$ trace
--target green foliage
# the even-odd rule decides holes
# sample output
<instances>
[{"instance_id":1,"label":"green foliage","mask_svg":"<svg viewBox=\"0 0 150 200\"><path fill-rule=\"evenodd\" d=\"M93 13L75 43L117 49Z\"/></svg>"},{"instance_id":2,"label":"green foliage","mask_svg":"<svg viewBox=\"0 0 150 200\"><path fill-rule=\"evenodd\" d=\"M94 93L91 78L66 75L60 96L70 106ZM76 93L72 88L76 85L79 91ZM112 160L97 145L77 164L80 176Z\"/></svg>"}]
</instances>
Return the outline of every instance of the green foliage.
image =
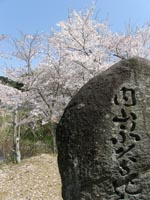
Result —
<instances>
[{"instance_id":1,"label":"green foliage","mask_svg":"<svg viewBox=\"0 0 150 200\"><path fill-rule=\"evenodd\" d=\"M20 146L22 158L29 157L35 155L37 155L43 153L50 153L52 149L52 142L51 125L49 124L42 125L40 121L36 124L36 126L32 123L21 126L20 133L21 133ZM6 114L4 116L0 114L0 159L3 158L7 159L7 161L13 161L14 158L13 153L13 126L12 124L7 122L12 122L12 115ZM18 115L23 115L27 114L25 110L25 112L21 111Z\"/></svg>"},{"instance_id":2,"label":"green foliage","mask_svg":"<svg viewBox=\"0 0 150 200\"><path fill-rule=\"evenodd\" d=\"M0 157L5 159L7 160L11 160L13 154L12 149L13 145L12 130L13 130L12 126L7 126L7 127L2 129L1 127L0 130Z\"/></svg>"},{"instance_id":3,"label":"green foliage","mask_svg":"<svg viewBox=\"0 0 150 200\"><path fill-rule=\"evenodd\" d=\"M0 116L0 128L2 126L3 122L3 118L4 117Z\"/></svg>"},{"instance_id":4,"label":"green foliage","mask_svg":"<svg viewBox=\"0 0 150 200\"><path fill-rule=\"evenodd\" d=\"M48 145L51 145L51 135L50 124L43 125L42 126L39 122L34 129L32 126L32 124L27 126L22 127L21 130L21 136L22 140L28 140L34 142L41 141Z\"/></svg>"},{"instance_id":5,"label":"green foliage","mask_svg":"<svg viewBox=\"0 0 150 200\"><path fill-rule=\"evenodd\" d=\"M40 122L36 125L37 126L33 128L32 124L31 124L27 126L22 126L21 129L21 139L20 143L22 155L22 157L28 157L39 154L40 153L49 153L51 152L52 144L52 137L50 129L50 124L43 125L42 126Z\"/></svg>"}]
</instances>

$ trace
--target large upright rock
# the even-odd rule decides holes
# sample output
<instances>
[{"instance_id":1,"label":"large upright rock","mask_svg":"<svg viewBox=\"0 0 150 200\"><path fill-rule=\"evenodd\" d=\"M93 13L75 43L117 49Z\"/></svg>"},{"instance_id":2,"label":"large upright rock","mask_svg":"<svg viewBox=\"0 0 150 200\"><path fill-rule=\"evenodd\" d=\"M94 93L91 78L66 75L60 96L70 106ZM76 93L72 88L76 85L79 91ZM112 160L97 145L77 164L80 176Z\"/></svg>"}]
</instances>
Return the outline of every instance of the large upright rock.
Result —
<instances>
[{"instance_id":1,"label":"large upright rock","mask_svg":"<svg viewBox=\"0 0 150 200\"><path fill-rule=\"evenodd\" d=\"M64 200L116 200L120 199L129 200L150 200L150 62L141 58L132 58L120 62L114 65L106 71L92 79L85 85L71 101L66 109L57 129L58 160L59 168L62 180L62 192Z\"/></svg>"}]
</instances>

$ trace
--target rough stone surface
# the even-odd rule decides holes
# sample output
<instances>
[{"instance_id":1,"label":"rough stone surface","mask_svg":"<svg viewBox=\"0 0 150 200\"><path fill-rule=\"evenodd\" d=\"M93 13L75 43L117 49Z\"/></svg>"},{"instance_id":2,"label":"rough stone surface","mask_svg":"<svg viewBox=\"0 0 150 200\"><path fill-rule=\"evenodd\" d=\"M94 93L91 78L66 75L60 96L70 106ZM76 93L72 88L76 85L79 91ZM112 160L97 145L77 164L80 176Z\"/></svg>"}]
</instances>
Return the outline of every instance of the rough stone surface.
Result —
<instances>
[{"instance_id":1,"label":"rough stone surface","mask_svg":"<svg viewBox=\"0 0 150 200\"><path fill-rule=\"evenodd\" d=\"M85 85L71 101L66 109L57 129L58 162L63 186L62 193L64 200L117 200L121 199L128 200L150 200L150 61L140 58L133 58L119 62L106 71L92 79Z\"/></svg>"}]
</instances>

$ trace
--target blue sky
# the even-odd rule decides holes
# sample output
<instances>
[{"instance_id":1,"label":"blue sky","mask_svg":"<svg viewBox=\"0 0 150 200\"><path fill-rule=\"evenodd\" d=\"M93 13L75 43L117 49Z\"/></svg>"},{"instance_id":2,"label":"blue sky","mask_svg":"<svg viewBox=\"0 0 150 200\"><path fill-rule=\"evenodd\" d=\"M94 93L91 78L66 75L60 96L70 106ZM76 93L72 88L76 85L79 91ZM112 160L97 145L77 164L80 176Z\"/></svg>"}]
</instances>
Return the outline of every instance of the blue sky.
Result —
<instances>
[{"instance_id":1,"label":"blue sky","mask_svg":"<svg viewBox=\"0 0 150 200\"><path fill-rule=\"evenodd\" d=\"M69 12L73 9L78 10L85 10L92 5L92 0L0 0L0 34L6 34L16 37L19 33L19 31L29 34L35 33L46 32L56 25L59 21L66 20ZM95 15L98 20L104 20L107 16L109 20L110 27L113 31L122 32L127 25L130 20L132 26L141 25L150 19L150 0L95 0ZM2 63L2 58L0 61L0 66ZM2 73L0 70L0 76Z\"/></svg>"},{"instance_id":2,"label":"blue sky","mask_svg":"<svg viewBox=\"0 0 150 200\"><path fill-rule=\"evenodd\" d=\"M93 0L0 0L0 34L4 34L17 35L18 31L22 31L26 33L33 33L50 30L51 27L54 27L56 23L62 20L66 20L69 10L73 9L80 10L84 10L90 6ZM111 26L114 31L122 31L125 26L130 20L133 25L142 24L150 18L150 0L95 0L96 4L96 8L95 11L97 15L97 19L105 19L108 15L109 21Z\"/></svg>"}]
</instances>

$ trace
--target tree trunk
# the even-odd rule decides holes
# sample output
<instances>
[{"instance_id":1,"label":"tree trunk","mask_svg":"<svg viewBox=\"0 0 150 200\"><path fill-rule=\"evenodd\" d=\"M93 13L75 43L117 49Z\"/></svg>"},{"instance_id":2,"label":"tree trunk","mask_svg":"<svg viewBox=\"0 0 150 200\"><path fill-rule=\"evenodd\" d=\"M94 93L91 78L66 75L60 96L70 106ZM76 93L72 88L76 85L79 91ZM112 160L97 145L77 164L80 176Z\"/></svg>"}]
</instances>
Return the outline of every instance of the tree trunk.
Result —
<instances>
[{"instance_id":1,"label":"tree trunk","mask_svg":"<svg viewBox=\"0 0 150 200\"><path fill-rule=\"evenodd\" d=\"M14 147L14 158L16 163L20 163L21 162L21 158L20 145L20 131L18 131L18 125L17 127L18 121L18 113L17 109L18 109L16 106L14 113L14 118L13 122L14 126L13 141L14 145L13 143Z\"/></svg>"},{"instance_id":2,"label":"tree trunk","mask_svg":"<svg viewBox=\"0 0 150 200\"><path fill-rule=\"evenodd\" d=\"M21 158L20 145L20 138L18 137L16 137L15 144L15 159L16 163L20 163L21 162Z\"/></svg>"},{"instance_id":3,"label":"tree trunk","mask_svg":"<svg viewBox=\"0 0 150 200\"><path fill-rule=\"evenodd\" d=\"M54 154L57 153L56 139L56 126L54 122L51 122L51 127L52 141L52 150Z\"/></svg>"}]
</instances>

